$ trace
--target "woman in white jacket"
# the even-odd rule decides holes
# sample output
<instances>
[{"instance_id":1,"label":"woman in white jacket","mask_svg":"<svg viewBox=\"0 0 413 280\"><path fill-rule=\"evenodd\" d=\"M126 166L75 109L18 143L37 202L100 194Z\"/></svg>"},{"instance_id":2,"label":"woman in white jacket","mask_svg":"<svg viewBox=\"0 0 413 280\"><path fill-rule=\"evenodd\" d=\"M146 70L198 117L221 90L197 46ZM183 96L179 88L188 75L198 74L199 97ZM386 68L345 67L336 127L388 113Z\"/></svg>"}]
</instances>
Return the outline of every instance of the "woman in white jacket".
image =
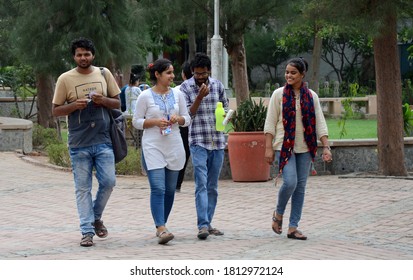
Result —
<instances>
[{"instance_id":1,"label":"woman in white jacket","mask_svg":"<svg viewBox=\"0 0 413 280\"><path fill-rule=\"evenodd\" d=\"M279 166L279 175L284 179L278 194L278 202L272 218L272 228L275 233L281 234L283 217L287 203L291 199L291 210L287 238L306 240L307 238L302 232L297 229L301 217L304 200L307 179L309 174L311 163L315 157L317 149L317 138L321 141L323 148L323 160L328 162L332 160L332 156L328 142L328 129L321 108L317 94L304 85L303 79L308 68L308 63L302 58L293 58L287 64L285 72L286 85L274 91L270 100L264 130L266 137L266 146L265 159L269 164L273 164L276 153Z\"/></svg>"}]
</instances>

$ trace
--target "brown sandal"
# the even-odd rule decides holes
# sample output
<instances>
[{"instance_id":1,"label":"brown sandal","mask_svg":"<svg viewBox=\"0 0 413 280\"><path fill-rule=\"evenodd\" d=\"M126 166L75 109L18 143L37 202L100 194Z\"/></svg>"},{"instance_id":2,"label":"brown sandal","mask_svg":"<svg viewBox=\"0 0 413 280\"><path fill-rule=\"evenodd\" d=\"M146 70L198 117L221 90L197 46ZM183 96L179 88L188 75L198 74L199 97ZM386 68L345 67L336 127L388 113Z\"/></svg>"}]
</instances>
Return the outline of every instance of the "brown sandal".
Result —
<instances>
[{"instance_id":1,"label":"brown sandal","mask_svg":"<svg viewBox=\"0 0 413 280\"><path fill-rule=\"evenodd\" d=\"M174 235L171 233L166 229L164 231L160 232L156 232L156 236L158 237L158 244L165 244L167 243L174 238Z\"/></svg>"},{"instance_id":2,"label":"brown sandal","mask_svg":"<svg viewBox=\"0 0 413 280\"><path fill-rule=\"evenodd\" d=\"M101 238L104 238L108 236L108 231L106 227L104 225L102 220L95 220L94 225L96 235Z\"/></svg>"},{"instance_id":3,"label":"brown sandal","mask_svg":"<svg viewBox=\"0 0 413 280\"><path fill-rule=\"evenodd\" d=\"M280 220L276 218L276 214L275 211L274 211L272 219L272 227L273 231L277 234L281 234L282 232L282 220Z\"/></svg>"}]
</instances>

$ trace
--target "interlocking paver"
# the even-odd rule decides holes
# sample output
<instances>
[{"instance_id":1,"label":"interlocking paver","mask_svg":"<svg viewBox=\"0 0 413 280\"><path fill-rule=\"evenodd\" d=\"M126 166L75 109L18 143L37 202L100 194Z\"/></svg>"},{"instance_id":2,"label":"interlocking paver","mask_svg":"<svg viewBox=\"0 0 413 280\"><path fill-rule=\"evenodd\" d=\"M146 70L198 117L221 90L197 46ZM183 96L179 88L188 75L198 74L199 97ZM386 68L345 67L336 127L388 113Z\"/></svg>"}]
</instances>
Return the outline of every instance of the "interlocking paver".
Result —
<instances>
[{"instance_id":1,"label":"interlocking paver","mask_svg":"<svg viewBox=\"0 0 413 280\"><path fill-rule=\"evenodd\" d=\"M317 176L309 178L305 204L300 229L310 238L306 241L291 240L286 238L289 207L284 218L284 233L278 237L271 229L271 218L278 190L271 181L256 183L236 183L229 180L220 181L218 205L213 225L226 233L220 237L210 236L206 241L196 239L196 215L194 201L194 187L192 181L184 181L181 192L176 194L175 203L167 226L175 234L175 239L165 246L157 244L149 206L149 186L146 176L118 176L116 186L103 217L110 234L106 240L95 237L95 246L88 248L79 247L80 236L74 195L73 178L70 172L31 163L13 152L1 152L0 157L0 235L0 260L96 259L115 260L157 260L162 259L191 260L264 260L268 259L281 260L413 260L413 181L399 179L349 178L343 179L336 176Z\"/></svg>"}]
</instances>

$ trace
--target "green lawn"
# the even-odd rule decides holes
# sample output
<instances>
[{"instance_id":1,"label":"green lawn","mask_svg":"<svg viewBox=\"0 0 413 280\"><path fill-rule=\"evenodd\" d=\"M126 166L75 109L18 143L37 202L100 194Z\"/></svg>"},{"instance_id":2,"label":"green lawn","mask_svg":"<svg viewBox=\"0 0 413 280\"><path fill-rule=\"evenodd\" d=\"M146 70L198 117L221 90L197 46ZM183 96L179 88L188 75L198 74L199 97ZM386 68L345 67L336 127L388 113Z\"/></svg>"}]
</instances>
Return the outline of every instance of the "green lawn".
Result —
<instances>
[{"instance_id":1,"label":"green lawn","mask_svg":"<svg viewBox=\"0 0 413 280\"><path fill-rule=\"evenodd\" d=\"M377 138L377 120L361 119L351 119L346 121L345 126L346 134L341 139L358 139L373 138ZM340 134L342 128L338 126L339 120L337 119L326 119L328 127L329 133L329 139L340 139Z\"/></svg>"}]
</instances>

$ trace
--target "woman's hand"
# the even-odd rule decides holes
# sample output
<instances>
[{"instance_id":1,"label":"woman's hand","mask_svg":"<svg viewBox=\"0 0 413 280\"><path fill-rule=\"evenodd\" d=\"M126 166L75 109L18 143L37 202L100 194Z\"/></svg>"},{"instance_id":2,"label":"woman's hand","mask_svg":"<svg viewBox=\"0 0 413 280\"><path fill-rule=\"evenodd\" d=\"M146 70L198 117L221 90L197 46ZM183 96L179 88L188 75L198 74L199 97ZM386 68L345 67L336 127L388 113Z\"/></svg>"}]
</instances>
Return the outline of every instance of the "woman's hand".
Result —
<instances>
[{"instance_id":1,"label":"woman's hand","mask_svg":"<svg viewBox=\"0 0 413 280\"><path fill-rule=\"evenodd\" d=\"M183 117L176 115L172 115L170 118L170 123L171 125L177 123L178 125L180 124L179 121L183 119Z\"/></svg>"},{"instance_id":2,"label":"woman's hand","mask_svg":"<svg viewBox=\"0 0 413 280\"><path fill-rule=\"evenodd\" d=\"M158 119L158 123L157 126L162 129L166 129L168 126L169 124L170 126L170 121L169 121L165 118L160 118L162 119Z\"/></svg>"},{"instance_id":3,"label":"woman's hand","mask_svg":"<svg viewBox=\"0 0 413 280\"><path fill-rule=\"evenodd\" d=\"M272 164L274 161L275 154L273 148L271 147L266 147L265 152L265 159L269 165L273 165Z\"/></svg>"},{"instance_id":4,"label":"woman's hand","mask_svg":"<svg viewBox=\"0 0 413 280\"><path fill-rule=\"evenodd\" d=\"M325 162L331 162L332 160L332 155L330 147L326 146L327 147L323 147L322 160Z\"/></svg>"}]
</instances>

